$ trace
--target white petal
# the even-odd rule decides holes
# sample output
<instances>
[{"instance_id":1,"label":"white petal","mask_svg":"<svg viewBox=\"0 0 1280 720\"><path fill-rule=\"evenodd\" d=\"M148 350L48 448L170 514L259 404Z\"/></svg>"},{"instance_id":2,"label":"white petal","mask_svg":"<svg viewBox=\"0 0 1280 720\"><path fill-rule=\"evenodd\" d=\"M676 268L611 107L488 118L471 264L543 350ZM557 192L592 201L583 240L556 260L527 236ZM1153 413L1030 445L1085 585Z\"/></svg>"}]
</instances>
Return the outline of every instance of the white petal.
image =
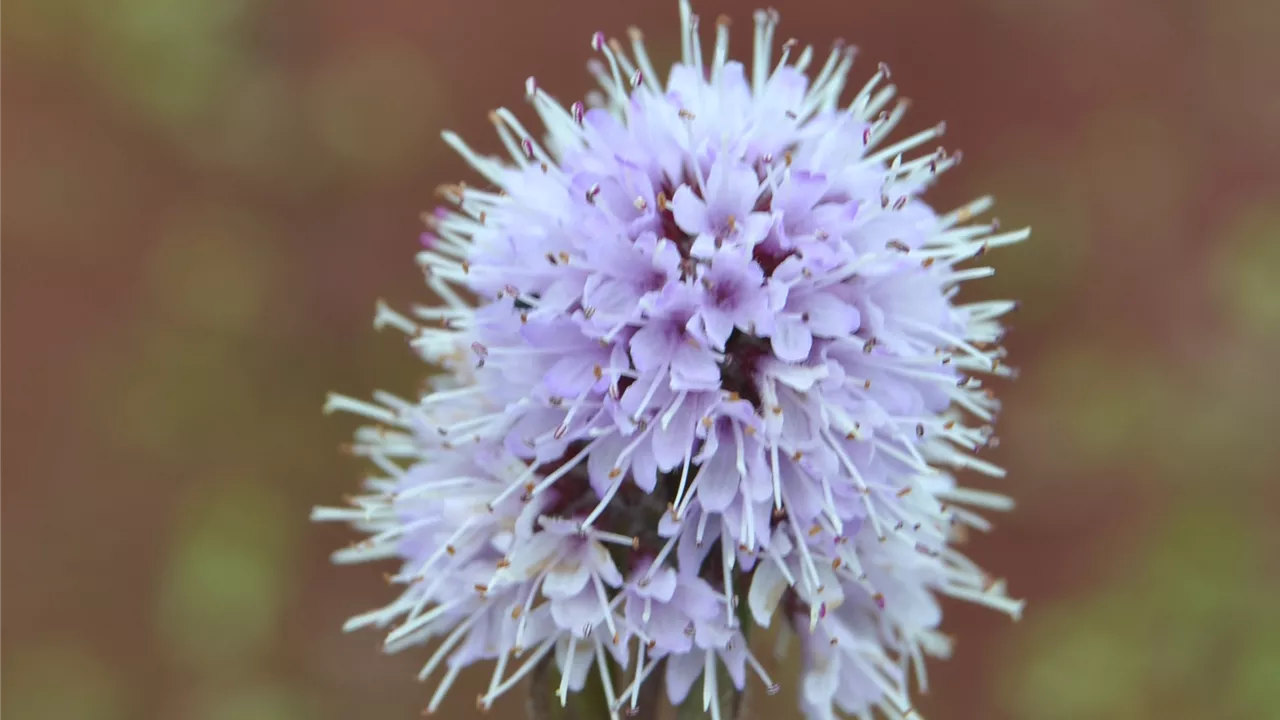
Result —
<instances>
[{"instance_id":1,"label":"white petal","mask_svg":"<svg viewBox=\"0 0 1280 720\"><path fill-rule=\"evenodd\" d=\"M756 622L763 627L768 627L784 592L788 589L788 583L775 562L771 560L765 560L756 567L753 581L748 594L748 605Z\"/></svg>"}]
</instances>

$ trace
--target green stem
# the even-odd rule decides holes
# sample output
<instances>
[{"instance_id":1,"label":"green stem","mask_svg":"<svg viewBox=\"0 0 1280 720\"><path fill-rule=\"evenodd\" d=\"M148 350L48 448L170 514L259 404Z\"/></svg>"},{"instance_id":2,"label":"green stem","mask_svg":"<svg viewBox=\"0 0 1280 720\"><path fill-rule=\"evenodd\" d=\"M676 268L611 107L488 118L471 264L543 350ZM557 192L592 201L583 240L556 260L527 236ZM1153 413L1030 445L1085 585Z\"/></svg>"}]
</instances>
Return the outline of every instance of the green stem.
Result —
<instances>
[{"instance_id":1,"label":"green stem","mask_svg":"<svg viewBox=\"0 0 1280 720\"><path fill-rule=\"evenodd\" d=\"M554 656L548 655L532 673L530 692L527 702L527 715L530 720L600 720L609 717L609 708L600 677L594 667L589 673L585 685L581 691L570 693L565 704L561 704L557 693L560 676L556 670Z\"/></svg>"}]
</instances>

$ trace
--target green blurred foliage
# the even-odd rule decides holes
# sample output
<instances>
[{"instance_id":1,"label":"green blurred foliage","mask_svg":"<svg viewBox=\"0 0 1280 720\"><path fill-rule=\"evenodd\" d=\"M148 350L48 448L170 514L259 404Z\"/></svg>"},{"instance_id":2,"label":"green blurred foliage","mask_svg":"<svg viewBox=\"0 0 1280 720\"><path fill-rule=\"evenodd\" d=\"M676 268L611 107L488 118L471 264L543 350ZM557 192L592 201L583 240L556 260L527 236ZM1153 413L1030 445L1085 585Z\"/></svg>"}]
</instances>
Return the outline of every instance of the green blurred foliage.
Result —
<instances>
[{"instance_id":1,"label":"green blurred foliage","mask_svg":"<svg viewBox=\"0 0 1280 720\"><path fill-rule=\"evenodd\" d=\"M148 451L162 457L177 458L195 447L206 449L215 441L228 441L228 418L248 418L261 399L255 395L253 369L242 364L243 348L230 345L202 331L158 327L134 337L135 346L116 353L94 368L95 374L111 375L113 381L93 383L90 390L110 441L124 448Z\"/></svg>"},{"instance_id":2,"label":"green blurred foliage","mask_svg":"<svg viewBox=\"0 0 1280 720\"><path fill-rule=\"evenodd\" d=\"M1173 720L1213 717L1265 717L1280 713L1280 695L1265 674L1280 662L1280 618L1273 612L1280 579L1266 571L1275 559L1263 550L1263 533L1257 525L1241 522L1243 513L1231 513L1196 502L1181 505L1166 522L1136 547L1119 547L1115 577L1086 595L1049 602L1028 616L1027 626L1017 637L1007 666L1012 671L999 681L1004 701L1015 716L1045 719L1158 717Z\"/></svg>"},{"instance_id":3,"label":"green blurred foliage","mask_svg":"<svg viewBox=\"0 0 1280 720\"><path fill-rule=\"evenodd\" d=\"M1176 379L1171 376L1171 369L1153 359L1119 354L1105 347L1074 346L1065 348L1036 369L1037 379L1048 386L1046 400L1054 409L1063 448L1079 453L1083 461L1094 465L1131 458L1140 453L1148 455L1167 445L1172 429L1162 422L1178 404Z\"/></svg>"},{"instance_id":4,"label":"green blurred foliage","mask_svg":"<svg viewBox=\"0 0 1280 720\"><path fill-rule=\"evenodd\" d=\"M250 13L256 6L249 0L186 0L180 4L163 0L120 0L112 3L82 2L78 9L78 22L90 31L83 50L101 88L113 99L135 105L144 117L162 123L165 129L180 134L219 110L229 89L251 72L242 33L253 22Z\"/></svg>"},{"instance_id":5,"label":"green blurred foliage","mask_svg":"<svg viewBox=\"0 0 1280 720\"><path fill-rule=\"evenodd\" d=\"M964 167L964 183L972 197L989 194L996 198L995 217L1007 219L1012 212L1014 220L1002 220L1010 231L1031 222L1034 241L1017 244L990 254L990 262L997 274L976 291L980 296L1019 298L1020 306L1017 315L1008 319L1018 332L1035 332L1072 310L1064 305L1071 300L1073 289L1088 281L1080 272L1091 260L1089 254L1093 249L1089 241L1093 220L1085 195L1086 185L1076 178L1047 174L1028 176L1026 168L1038 159L1046 164L1059 163L1063 160L1028 143L1012 142L1010 155L991 159L990 168L975 162Z\"/></svg>"},{"instance_id":6,"label":"green blurred foliage","mask_svg":"<svg viewBox=\"0 0 1280 720\"><path fill-rule=\"evenodd\" d=\"M47 642L18 657L10 656L6 661L3 706L5 716L27 720L123 720L128 717L126 697L118 676L107 663L73 640L50 638Z\"/></svg>"},{"instance_id":7,"label":"green blurred foliage","mask_svg":"<svg viewBox=\"0 0 1280 720\"><path fill-rule=\"evenodd\" d=\"M1280 229L1280 198L1245 210L1233 218L1217 240L1222 247L1214 284L1224 311L1247 334L1272 342L1280 341Z\"/></svg>"},{"instance_id":8,"label":"green blurred foliage","mask_svg":"<svg viewBox=\"0 0 1280 720\"><path fill-rule=\"evenodd\" d=\"M304 692L277 685L249 685L228 693L214 693L202 708L196 720L312 720L321 716L315 703L308 700Z\"/></svg>"},{"instance_id":9,"label":"green blurred foliage","mask_svg":"<svg viewBox=\"0 0 1280 720\"><path fill-rule=\"evenodd\" d=\"M159 632L177 662L198 670L204 677L248 672L270 650L287 589L292 585L294 540L280 521L290 510L276 489L255 469L234 467L211 473L184 502L175 519L175 536L168 542L169 551L160 580L157 620ZM259 698L247 698L246 704L262 705Z\"/></svg>"}]
</instances>

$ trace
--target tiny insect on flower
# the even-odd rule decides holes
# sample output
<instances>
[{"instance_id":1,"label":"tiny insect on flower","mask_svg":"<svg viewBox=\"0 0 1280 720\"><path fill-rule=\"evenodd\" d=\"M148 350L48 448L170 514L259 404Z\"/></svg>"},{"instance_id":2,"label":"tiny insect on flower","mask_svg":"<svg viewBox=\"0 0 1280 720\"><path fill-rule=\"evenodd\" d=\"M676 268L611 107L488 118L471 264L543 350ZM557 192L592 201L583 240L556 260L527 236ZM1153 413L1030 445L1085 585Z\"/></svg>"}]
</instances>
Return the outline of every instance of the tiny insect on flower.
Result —
<instances>
[{"instance_id":1,"label":"tiny insect on flower","mask_svg":"<svg viewBox=\"0 0 1280 720\"><path fill-rule=\"evenodd\" d=\"M636 708L644 682L663 682L669 701L682 704L700 679L704 711L722 717L719 671L740 691L750 670L770 690L777 688L746 642L749 626L779 623L798 638L803 659L801 705L807 716L916 716L906 690L911 673L925 686L924 657L947 655L938 596L972 601L1018 617L1023 606L954 547L965 528L989 529L979 511L1011 508L1004 496L958 486L954 470L1003 477L1002 469L973 454L990 445L998 401L978 376L1009 376L999 321L1013 302L955 302L958 285L992 274L970 261L1030 234L972 221L993 204L985 197L945 214L934 211L921 196L960 156L926 148L945 132L940 124L889 143L906 110L883 65L859 88L846 91L854 50L838 44L819 65L814 49L786 41L775 59L777 13L755 13L753 53L745 64L728 58L728 22L717 22L709 61L688 2L681 2L681 57L661 82L638 31L630 31L630 51L599 32L590 38L600 95L564 107L530 77L524 93L543 126L537 136L505 107L490 114L507 157L483 157L452 132L443 135L484 181L451 185L442 195L453 207L428 214L418 262L439 305L401 314L380 303L374 325L401 330L424 360L440 370L416 401L375 392L374 403L332 395L325 408L366 417L350 448L381 473L346 507L316 509L314 519L350 523L369 537L335 556L340 563L396 558L402 569L387 578L404 589L391 604L350 619L346 628L382 627L389 652L439 641L420 675L444 674L427 707L435 711L464 667L489 659L495 667L477 705L486 708L544 663L557 664L561 703L597 669L612 717Z\"/></svg>"}]
</instances>

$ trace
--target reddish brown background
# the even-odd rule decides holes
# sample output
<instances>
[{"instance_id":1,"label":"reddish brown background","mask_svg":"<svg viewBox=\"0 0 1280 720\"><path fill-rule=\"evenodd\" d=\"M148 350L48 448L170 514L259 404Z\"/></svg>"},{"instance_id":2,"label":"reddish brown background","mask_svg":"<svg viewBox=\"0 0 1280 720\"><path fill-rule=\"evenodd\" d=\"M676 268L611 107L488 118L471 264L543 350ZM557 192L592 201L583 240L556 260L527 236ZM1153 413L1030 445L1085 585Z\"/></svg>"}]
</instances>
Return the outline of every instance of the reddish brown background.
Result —
<instances>
[{"instance_id":1,"label":"reddish brown background","mask_svg":"<svg viewBox=\"0 0 1280 720\"><path fill-rule=\"evenodd\" d=\"M307 511L352 489L362 469L335 451L351 424L318 413L325 391L412 390L421 371L396 338L369 329L376 296L402 304L425 296L410 257L435 184L470 176L437 138L449 126L493 149L485 111L504 102L519 110L527 74L567 98L585 92L589 33L641 24L662 56L675 44L675 2L296 0L9 0L3 14L3 602L3 715L18 720L169 718L267 720L415 717L431 692L411 679L422 653L385 658L374 634L341 635L342 618L388 598L377 568L333 569L326 552L348 539L339 529L308 526ZM932 197L940 207L994 191L1004 224L1033 224L1033 242L996 254L997 276L975 292L1025 299L1010 346L1024 379L1008 388L999 458L1021 507L971 549L1031 602L1020 625L971 608L951 607L947 627L961 639L956 660L935 664L925 715L937 720L1257 718L1280 715L1279 532L1280 384L1280 4L1258 0L984 0L812 3L778 1L787 35L825 47L839 34L862 47L859 81L875 60L889 61L921 127L945 118L967 161ZM746 47L751 4L706 0L699 11L734 15L738 51ZM459 687L452 713L470 717L473 692Z\"/></svg>"}]
</instances>

